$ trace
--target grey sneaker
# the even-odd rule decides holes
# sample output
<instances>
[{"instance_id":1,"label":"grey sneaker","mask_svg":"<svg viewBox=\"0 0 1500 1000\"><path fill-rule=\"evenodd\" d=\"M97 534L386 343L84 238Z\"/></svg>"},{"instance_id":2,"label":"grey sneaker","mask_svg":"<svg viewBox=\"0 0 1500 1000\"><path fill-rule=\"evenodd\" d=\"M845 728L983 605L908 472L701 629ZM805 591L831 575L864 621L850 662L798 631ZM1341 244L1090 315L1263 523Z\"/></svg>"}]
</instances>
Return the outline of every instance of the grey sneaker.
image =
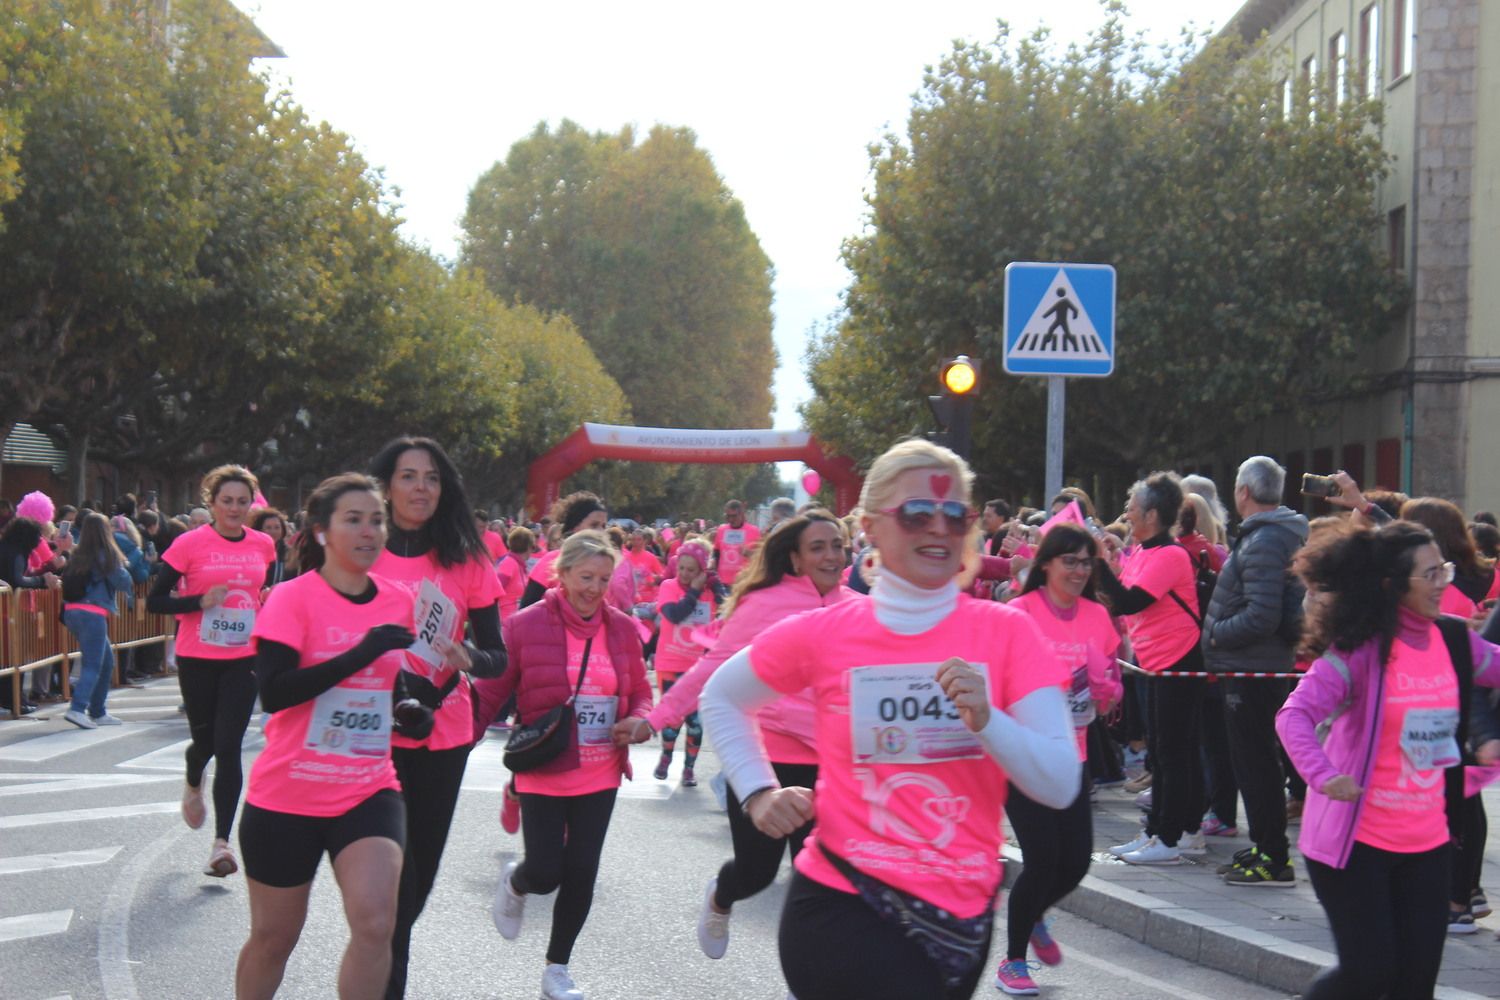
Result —
<instances>
[{"instance_id":1,"label":"grey sneaker","mask_svg":"<svg viewBox=\"0 0 1500 1000\"><path fill-rule=\"evenodd\" d=\"M98 728L98 723L83 712L76 710L70 708L63 716L64 720L76 726L81 729L92 730Z\"/></svg>"},{"instance_id":2,"label":"grey sneaker","mask_svg":"<svg viewBox=\"0 0 1500 1000\"><path fill-rule=\"evenodd\" d=\"M541 990L541 1000L584 1000L584 994L576 986L570 976L566 965L556 964L549 964L543 974Z\"/></svg>"},{"instance_id":3,"label":"grey sneaker","mask_svg":"<svg viewBox=\"0 0 1500 1000\"><path fill-rule=\"evenodd\" d=\"M717 878L712 878L708 882L697 926L697 936L700 947L704 954L711 959L720 959L726 954L729 935L730 914L719 912L713 904L717 886Z\"/></svg>"},{"instance_id":4,"label":"grey sneaker","mask_svg":"<svg viewBox=\"0 0 1500 1000\"><path fill-rule=\"evenodd\" d=\"M97 726L118 726L123 724L124 721L106 712L99 716L91 717Z\"/></svg>"},{"instance_id":5,"label":"grey sneaker","mask_svg":"<svg viewBox=\"0 0 1500 1000\"><path fill-rule=\"evenodd\" d=\"M492 918L497 929L504 939L513 940L519 936L525 905L525 896L517 893L511 888L511 878L520 863L512 861L505 866L501 879L495 893L492 905ZM549 970L553 968L561 968L566 977L566 966L549 966Z\"/></svg>"}]
</instances>

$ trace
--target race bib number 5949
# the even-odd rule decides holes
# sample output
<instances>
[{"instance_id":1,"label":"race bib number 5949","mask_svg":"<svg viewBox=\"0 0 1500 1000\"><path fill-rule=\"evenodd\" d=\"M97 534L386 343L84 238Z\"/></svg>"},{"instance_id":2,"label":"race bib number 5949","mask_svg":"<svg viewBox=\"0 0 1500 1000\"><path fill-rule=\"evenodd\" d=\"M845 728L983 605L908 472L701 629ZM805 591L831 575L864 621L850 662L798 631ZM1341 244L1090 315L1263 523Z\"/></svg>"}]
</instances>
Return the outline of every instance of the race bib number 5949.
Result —
<instances>
[{"instance_id":1,"label":"race bib number 5949","mask_svg":"<svg viewBox=\"0 0 1500 1000\"><path fill-rule=\"evenodd\" d=\"M851 722L855 763L884 764L931 764L982 757L983 750L976 737L963 723L956 708L935 680L939 663L861 667L850 671Z\"/></svg>"}]
</instances>

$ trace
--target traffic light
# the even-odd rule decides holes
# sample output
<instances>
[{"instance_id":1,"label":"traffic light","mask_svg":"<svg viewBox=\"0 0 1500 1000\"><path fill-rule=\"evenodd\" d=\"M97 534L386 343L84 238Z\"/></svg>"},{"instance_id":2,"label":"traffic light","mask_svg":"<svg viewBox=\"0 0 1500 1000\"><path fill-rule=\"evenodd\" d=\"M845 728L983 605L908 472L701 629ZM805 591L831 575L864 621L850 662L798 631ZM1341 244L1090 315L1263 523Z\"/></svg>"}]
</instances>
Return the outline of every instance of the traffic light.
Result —
<instances>
[{"instance_id":1,"label":"traffic light","mask_svg":"<svg viewBox=\"0 0 1500 1000\"><path fill-rule=\"evenodd\" d=\"M949 447L966 460L971 449L970 421L974 394L977 387L977 364L964 354L943 361L939 369L940 395L932 395L927 398L940 430L928 438Z\"/></svg>"}]
</instances>

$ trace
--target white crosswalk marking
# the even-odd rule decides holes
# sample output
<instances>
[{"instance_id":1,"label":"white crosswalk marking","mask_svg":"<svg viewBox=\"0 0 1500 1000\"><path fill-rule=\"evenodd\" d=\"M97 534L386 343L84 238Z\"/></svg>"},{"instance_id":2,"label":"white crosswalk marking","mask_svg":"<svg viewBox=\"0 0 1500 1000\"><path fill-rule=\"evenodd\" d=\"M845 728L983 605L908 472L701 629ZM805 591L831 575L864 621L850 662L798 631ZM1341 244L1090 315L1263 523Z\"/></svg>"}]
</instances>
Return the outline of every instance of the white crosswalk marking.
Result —
<instances>
[{"instance_id":1,"label":"white crosswalk marking","mask_svg":"<svg viewBox=\"0 0 1500 1000\"><path fill-rule=\"evenodd\" d=\"M0 830L9 830L56 824L96 820L106 820L137 816L177 813L181 807L179 800L169 802L162 802L38 813L9 816L0 816Z\"/></svg>"},{"instance_id":2,"label":"white crosswalk marking","mask_svg":"<svg viewBox=\"0 0 1500 1000\"><path fill-rule=\"evenodd\" d=\"M96 849L5 858L0 858L0 875L22 874L30 872L82 866L104 863L113 859L123 847L115 846Z\"/></svg>"},{"instance_id":3,"label":"white crosswalk marking","mask_svg":"<svg viewBox=\"0 0 1500 1000\"><path fill-rule=\"evenodd\" d=\"M29 914L6 918L0 918L0 943L39 937L66 932L71 924L74 911L70 909Z\"/></svg>"},{"instance_id":4,"label":"white crosswalk marking","mask_svg":"<svg viewBox=\"0 0 1500 1000\"><path fill-rule=\"evenodd\" d=\"M43 793L80 791L101 788L117 788L134 785L155 783L171 780L164 776L119 774L29 773L0 772L0 782L23 782L22 784L0 785L0 798Z\"/></svg>"},{"instance_id":5,"label":"white crosswalk marking","mask_svg":"<svg viewBox=\"0 0 1500 1000\"><path fill-rule=\"evenodd\" d=\"M92 730L70 729L15 742L0 748L0 762L41 763L78 750L100 745L141 731L128 726L111 726Z\"/></svg>"}]
</instances>

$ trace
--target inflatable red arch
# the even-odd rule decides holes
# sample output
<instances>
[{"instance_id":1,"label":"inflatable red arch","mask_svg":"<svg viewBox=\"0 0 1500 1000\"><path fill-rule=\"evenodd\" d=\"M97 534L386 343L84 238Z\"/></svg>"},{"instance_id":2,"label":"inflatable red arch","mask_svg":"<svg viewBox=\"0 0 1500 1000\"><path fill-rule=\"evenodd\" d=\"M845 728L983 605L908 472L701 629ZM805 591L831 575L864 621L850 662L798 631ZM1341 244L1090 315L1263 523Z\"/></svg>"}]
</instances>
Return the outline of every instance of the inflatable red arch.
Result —
<instances>
[{"instance_id":1,"label":"inflatable red arch","mask_svg":"<svg viewBox=\"0 0 1500 1000\"><path fill-rule=\"evenodd\" d=\"M810 432L782 430L732 430L653 428L587 423L532 463L528 471L526 501L531 516L541 517L559 497L562 482L589 463L601 459L654 462L732 464L798 461L817 471L835 490L835 513L843 515L855 506L864 480L848 457L828 455Z\"/></svg>"}]
</instances>

